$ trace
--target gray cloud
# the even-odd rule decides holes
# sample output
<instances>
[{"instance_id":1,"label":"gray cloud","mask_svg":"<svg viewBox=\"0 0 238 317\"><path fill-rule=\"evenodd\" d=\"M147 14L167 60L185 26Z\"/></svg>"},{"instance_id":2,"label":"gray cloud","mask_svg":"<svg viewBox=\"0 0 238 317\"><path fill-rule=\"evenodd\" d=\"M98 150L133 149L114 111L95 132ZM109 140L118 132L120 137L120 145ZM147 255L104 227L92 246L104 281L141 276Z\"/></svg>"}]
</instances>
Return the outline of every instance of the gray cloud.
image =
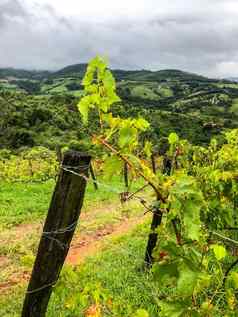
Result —
<instances>
[{"instance_id":1,"label":"gray cloud","mask_svg":"<svg viewBox=\"0 0 238 317\"><path fill-rule=\"evenodd\" d=\"M21 18L25 18L27 15L26 11L25 11L18 0L2 0L2 2L0 4L0 27L3 28L5 24L6 25L9 24L15 19Z\"/></svg>"},{"instance_id":2,"label":"gray cloud","mask_svg":"<svg viewBox=\"0 0 238 317\"><path fill-rule=\"evenodd\" d=\"M48 4L43 5L35 4L30 7L24 2L16 0L1 0L0 9L0 68L9 66L40 69L56 69L72 63L84 62L98 54L102 54L108 56L112 67L131 69L146 68L151 69L176 68L212 76L225 76L238 75L238 7L236 2L227 0L211 0L208 5L205 0L186 1L173 1L173 6L168 6L167 1L161 1L161 11L151 10L151 14L146 13L144 17L128 16L120 16L100 21L92 16L87 20L81 16L74 15L70 17L61 14Z\"/></svg>"}]
</instances>

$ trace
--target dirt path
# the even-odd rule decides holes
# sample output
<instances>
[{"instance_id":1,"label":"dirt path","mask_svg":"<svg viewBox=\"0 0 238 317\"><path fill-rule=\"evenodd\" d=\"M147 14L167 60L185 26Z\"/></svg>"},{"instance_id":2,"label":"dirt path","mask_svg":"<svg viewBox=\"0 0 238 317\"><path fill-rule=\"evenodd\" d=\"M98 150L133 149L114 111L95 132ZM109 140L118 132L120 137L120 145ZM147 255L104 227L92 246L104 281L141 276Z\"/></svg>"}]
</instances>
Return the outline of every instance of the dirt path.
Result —
<instances>
[{"instance_id":1,"label":"dirt path","mask_svg":"<svg viewBox=\"0 0 238 317\"><path fill-rule=\"evenodd\" d=\"M23 240L29 236L29 234L33 233L38 235L39 237L41 233L43 228L44 223L44 219L40 222L30 223L26 223L20 224L15 226L10 229L0 232L0 246L7 243L9 244L14 243L14 242L19 240ZM109 213L113 210L118 209L119 205L113 204L109 204L111 205L103 205L97 206L91 213L90 210L89 210L82 212L81 216L80 217L80 222L83 221L87 221L101 213L105 214Z\"/></svg>"},{"instance_id":2,"label":"dirt path","mask_svg":"<svg viewBox=\"0 0 238 317\"><path fill-rule=\"evenodd\" d=\"M68 255L65 262L72 265L76 265L82 263L84 259L95 254L103 248L106 239L110 239L114 238L119 237L131 231L138 225L145 221L145 217L141 217L136 217L129 219L125 219L120 223L114 226L112 225L108 225L104 228L95 232L94 234L86 236L82 236L78 235L74 240L71 245Z\"/></svg>"},{"instance_id":3,"label":"dirt path","mask_svg":"<svg viewBox=\"0 0 238 317\"><path fill-rule=\"evenodd\" d=\"M92 232L84 233L82 230L82 233L76 233L71 245L68 255L66 259L66 263L74 266L79 264L83 262L87 257L95 254L102 250L105 245L105 242L109 240L123 235L131 231L139 224L143 223L147 219L143 215L139 214L138 216L131 216L130 218L124 217L116 223L112 224L113 223L104 224L103 226ZM7 292L15 286L21 284L27 283L30 277L30 271L15 271L7 280L0 284L0 291L2 294ZM9 242L25 235L33 230L37 231L39 236L42 226L43 225L37 224L32 225L22 225L14 229L11 237ZM6 266L9 261L8 257L2 256L0 259L0 267ZM104 206L104 212L107 213L111 211L112 206ZM87 213L82 218L92 217L92 213L91 215ZM96 210L93 214L100 212L100 210ZM114 209L116 208L114 204Z\"/></svg>"}]
</instances>

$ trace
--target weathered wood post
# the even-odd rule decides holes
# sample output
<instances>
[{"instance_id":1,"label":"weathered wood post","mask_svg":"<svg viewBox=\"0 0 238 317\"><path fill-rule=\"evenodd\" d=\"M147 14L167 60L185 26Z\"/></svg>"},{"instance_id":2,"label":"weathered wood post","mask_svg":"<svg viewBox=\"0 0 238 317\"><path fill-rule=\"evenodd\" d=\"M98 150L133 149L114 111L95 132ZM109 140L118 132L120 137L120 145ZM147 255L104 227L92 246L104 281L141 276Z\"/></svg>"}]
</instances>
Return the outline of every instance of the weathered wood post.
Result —
<instances>
[{"instance_id":1,"label":"weathered wood post","mask_svg":"<svg viewBox=\"0 0 238 317\"><path fill-rule=\"evenodd\" d=\"M125 161L124 166L123 172L124 176L124 181L126 189L126 192L128 192L129 185L128 174L128 165Z\"/></svg>"},{"instance_id":2,"label":"weathered wood post","mask_svg":"<svg viewBox=\"0 0 238 317\"><path fill-rule=\"evenodd\" d=\"M93 182L95 190L98 190L98 185L96 177L94 171L93 166L91 161L90 168L90 174L93 180Z\"/></svg>"},{"instance_id":3,"label":"weathered wood post","mask_svg":"<svg viewBox=\"0 0 238 317\"><path fill-rule=\"evenodd\" d=\"M151 267L154 261L153 253L154 249L156 246L158 238L158 234L157 229L160 226L162 219L163 214L159 207L159 199L157 199L158 206L154 207L153 210L153 214L151 226L151 231L149 235L145 256L145 265L148 269L149 268ZM164 154L163 165L162 173L165 174L170 175L172 171L172 159L167 156L165 151L161 151L160 154ZM172 220L172 224L174 228L177 240L177 243L180 244L181 242L181 236L179 231L177 227L178 223L176 218ZM176 161L176 156L175 158L175 163Z\"/></svg>"},{"instance_id":4,"label":"weathered wood post","mask_svg":"<svg viewBox=\"0 0 238 317\"><path fill-rule=\"evenodd\" d=\"M70 151L65 153L61 168L51 202L41 238L33 270L23 306L22 317L44 317L46 313L48 304L52 291L52 287L56 284L67 254L78 220L83 202L91 156L74 151Z\"/></svg>"},{"instance_id":5,"label":"weathered wood post","mask_svg":"<svg viewBox=\"0 0 238 317\"><path fill-rule=\"evenodd\" d=\"M158 234L157 229L161 223L162 219L162 213L159 207L154 207L153 210L153 214L151 226L151 232L150 232L147 244L145 255L145 265L148 269L149 268L152 266L154 260L153 255L153 251L157 243L158 238Z\"/></svg>"},{"instance_id":6,"label":"weathered wood post","mask_svg":"<svg viewBox=\"0 0 238 317\"><path fill-rule=\"evenodd\" d=\"M148 269L149 268L151 267L154 261L153 253L154 249L156 246L158 238L158 234L157 230L161 223L163 214L159 207L159 197L157 200L158 206L155 206L152 211L153 211L153 214L151 226L151 232L150 232L146 248L145 257L144 262L145 260L145 265ZM171 160L166 156L167 144L164 142L163 148L156 152L161 155L165 155L165 157L163 161L163 168L162 172L165 174L170 174L171 170ZM153 172L156 173L156 167L157 166L153 165L153 160L152 159L152 164ZM152 158L153 156L155 154L152 154Z\"/></svg>"}]
</instances>

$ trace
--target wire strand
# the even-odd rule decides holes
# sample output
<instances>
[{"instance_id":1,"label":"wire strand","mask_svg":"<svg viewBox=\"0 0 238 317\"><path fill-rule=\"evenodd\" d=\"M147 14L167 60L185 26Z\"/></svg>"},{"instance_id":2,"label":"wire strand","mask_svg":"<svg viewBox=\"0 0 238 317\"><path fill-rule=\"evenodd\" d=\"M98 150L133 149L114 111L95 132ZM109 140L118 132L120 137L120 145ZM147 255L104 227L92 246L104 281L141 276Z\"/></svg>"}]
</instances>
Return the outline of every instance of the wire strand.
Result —
<instances>
[{"instance_id":1,"label":"wire strand","mask_svg":"<svg viewBox=\"0 0 238 317\"><path fill-rule=\"evenodd\" d=\"M54 281L54 282L47 284L43 285L43 286L33 290L27 290L26 293L28 294L32 294L40 291L46 289L44 288L53 287L56 285L57 281Z\"/></svg>"}]
</instances>

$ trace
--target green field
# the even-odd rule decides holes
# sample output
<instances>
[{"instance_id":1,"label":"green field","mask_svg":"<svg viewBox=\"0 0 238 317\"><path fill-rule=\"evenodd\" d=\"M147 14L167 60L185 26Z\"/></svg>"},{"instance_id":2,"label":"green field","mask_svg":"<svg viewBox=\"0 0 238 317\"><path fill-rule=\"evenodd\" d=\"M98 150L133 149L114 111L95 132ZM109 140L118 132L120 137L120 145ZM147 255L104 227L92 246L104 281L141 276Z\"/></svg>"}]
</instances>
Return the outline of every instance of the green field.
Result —
<instances>
[{"instance_id":1,"label":"green field","mask_svg":"<svg viewBox=\"0 0 238 317\"><path fill-rule=\"evenodd\" d=\"M44 183L1 183L0 192L0 216L1 222L0 227L1 229L10 228L13 226L23 223L35 222L35 221L44 219L47 211L55 184L55 181L51 180ZM84 207L85 209L96 208L98 204L111 202L111 204L118 200L119 202L119 193L123 191L124 189L123 183L121 183L117 176L109 180L111 181L100 179L99 191L95 191L92 181L88 185L85 197ZM143 183L140 180L135 186L134 184L134 190Z\"/></svg>"}]
</instances>

